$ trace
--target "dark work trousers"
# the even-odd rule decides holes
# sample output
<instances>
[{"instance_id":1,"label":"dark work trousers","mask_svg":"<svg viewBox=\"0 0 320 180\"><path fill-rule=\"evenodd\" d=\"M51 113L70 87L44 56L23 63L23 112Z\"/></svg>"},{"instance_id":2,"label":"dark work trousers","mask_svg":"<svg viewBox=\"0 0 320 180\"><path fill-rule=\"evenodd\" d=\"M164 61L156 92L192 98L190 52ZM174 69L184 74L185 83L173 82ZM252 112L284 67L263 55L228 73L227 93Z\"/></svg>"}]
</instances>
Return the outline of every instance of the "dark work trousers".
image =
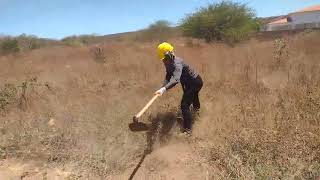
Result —
<instances>
[{"instance_id":1,"label":"dark work trousers","mask_svg":"<svg viewBox=\"0 0 320 180\"><path fill-rule=\"evenodd\" d=\"M183 96L181 102L181 106L182 114L184 121L183 120L184 129L187 130L191 130L192 128L192 114L190 110L190 108L191 104L192 104L195 111L197 111L200 109L199 92L201 89L203 85L203 83L202 79L199 74L198 77L195 79L191 80L183 86L183 92L184 90Z\"/></svg>"}]
</instances>

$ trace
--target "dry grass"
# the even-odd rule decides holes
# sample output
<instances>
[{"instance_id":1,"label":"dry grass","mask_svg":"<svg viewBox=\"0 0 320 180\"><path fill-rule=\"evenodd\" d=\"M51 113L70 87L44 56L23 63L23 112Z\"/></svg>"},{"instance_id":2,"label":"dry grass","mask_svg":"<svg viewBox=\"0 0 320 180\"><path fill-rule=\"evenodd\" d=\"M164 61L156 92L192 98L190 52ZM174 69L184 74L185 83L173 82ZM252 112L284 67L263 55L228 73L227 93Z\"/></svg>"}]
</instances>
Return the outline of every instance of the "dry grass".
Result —
<instances>
[{"instance_id":1,"label":"dry grass","mask_svg":"<svg viewBox=\"0 0 320 180\"><path fill-rule=\"evenodd\" d=\"M156 58L155 43L136 44L130 41L106 43L90 47L65 47L45 48L16 56L0 57L0 100L2 112L0 119L0 158L17 158L28 160L41 160L52 166L68 165L74 168L74 174L70 178L80 178L87 174L105 177L111 174L119 174L135 166L135 162L148 146L149 134L132 132L127 128L133 116L144 104L161 84L164 74L161 63ZM201 117L195 124L193 145L210 169L210 177L217 179L254 179L279 178L316 179L320 174L320 158L319 103L320 81L318 64L320 39L317 32L287 37L279 46L272 41L260 41L254 40L232 47L221 44L208 44L182 39L171 40L176 47L176 53L197 69L204 79L204 87L201 93L202 108ZM145 117L154 117L159 112L174 112L179 105L181 93L180 88L175 88L158 100ZM97 63L93 59L103 57L103 63Z\"/></svg>"}]
</instances>

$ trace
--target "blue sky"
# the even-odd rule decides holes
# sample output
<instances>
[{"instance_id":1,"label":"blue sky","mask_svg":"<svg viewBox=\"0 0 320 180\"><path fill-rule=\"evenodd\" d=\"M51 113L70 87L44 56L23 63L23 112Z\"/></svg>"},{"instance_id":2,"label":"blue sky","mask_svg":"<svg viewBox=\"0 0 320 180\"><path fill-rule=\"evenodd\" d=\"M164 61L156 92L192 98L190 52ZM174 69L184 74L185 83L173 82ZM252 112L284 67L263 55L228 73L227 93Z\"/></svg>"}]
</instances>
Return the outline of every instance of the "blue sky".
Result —
<instances>
[{"instance_id":1,"label":"blue sky","mask_svg":"<svg viewBox=\"0 0 320 180\"><path fill-rule=\"evenodd\" d=\"M66 36L84 34L97 34L101 35L132 31L144 28L154 21L162 19L168 20L173 23L178 23L186 14L191 13L198 8L212 2L220 2L216 0L175 0L167 1L159 0L0 0L0 34L13 35L19 35L23 33L36 35L40 37L53 38L58 39ZM320 4L320 0L270 0L266 1L260 0L235 0L239 2L247 3L249 7L255 9L258 16L262 17L286 14L311 5Z\"/></svg>"}]
</instances>

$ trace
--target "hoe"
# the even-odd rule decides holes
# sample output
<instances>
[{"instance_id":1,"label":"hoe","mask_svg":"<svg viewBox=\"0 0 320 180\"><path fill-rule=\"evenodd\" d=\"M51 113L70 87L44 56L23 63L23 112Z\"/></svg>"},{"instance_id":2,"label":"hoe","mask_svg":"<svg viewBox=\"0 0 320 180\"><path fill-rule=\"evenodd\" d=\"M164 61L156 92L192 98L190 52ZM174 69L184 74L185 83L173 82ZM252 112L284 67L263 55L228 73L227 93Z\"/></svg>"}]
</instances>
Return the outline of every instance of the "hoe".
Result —
<instances>
[{"instance_id":1,"label":"hoe","mask_svg":"<svg viewBox=\"0 0 320 180\"><path fill-rule=\"evenodd\" d=\"M139 119L147 110L160 95L159 94L155 94L157 95L154 95L152 99L143 107L141 111L138 112L133 118L133 123L131 123L129 124L129 128L133 131L143 131L148 129L148 127L145 123L139 122Z\"/></svg>"}]
</instances>

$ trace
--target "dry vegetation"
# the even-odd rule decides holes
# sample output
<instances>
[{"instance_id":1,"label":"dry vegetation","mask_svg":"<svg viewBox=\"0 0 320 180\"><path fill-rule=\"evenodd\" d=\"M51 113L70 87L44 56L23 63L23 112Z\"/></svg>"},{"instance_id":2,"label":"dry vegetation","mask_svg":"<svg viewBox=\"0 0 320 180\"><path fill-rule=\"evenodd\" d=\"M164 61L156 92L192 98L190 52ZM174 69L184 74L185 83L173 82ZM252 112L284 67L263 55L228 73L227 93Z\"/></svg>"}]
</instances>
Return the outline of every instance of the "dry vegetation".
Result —
<instances>
[{"instance_id":1,"label":"dry vegetation","mask_svg":"<svg viewBox=\"0 0 320 180\"><path fill-rule=\"evenodd\" d=\"M176 46L176 54L184 58L199 71L205 82L201 95L202 107L201 118L195 122L193 138L182 139L175 135L179 130L174 122L181 95L180 87L173 89L154 104L143 120L154 124L149 132L132 132L127 128L133 116L152 95L162 82L164 71L161 63L156 58L155 49L156 43L137 43L129 41L111 42L93 46L44 48L12 56L0 56L0 113L0 156L1 160L16 159L26 162L36 161L47 165L41 168L56 167L70 170L69 179L94 179L98 177L108 177L132 171L142 156L142 162L146 154L176 143L186 144L191 147L190 162L206 169L199 172L209 179L315 179L320 176L320 131L319 126L320 94L319 49L320 43L319 32L308 32L276 40L262 41L254 40L232 47L221 44L208 44L195 40L173 39L172 43ZM171 166L163 161L151 159L145 161L147 168L154 167L149 172L163 173L163 168ZM178 150L173 148L168 151L168 156ZM164 177L173 178L176 174L172 174Z\"/></svg>"}]
</instances>

